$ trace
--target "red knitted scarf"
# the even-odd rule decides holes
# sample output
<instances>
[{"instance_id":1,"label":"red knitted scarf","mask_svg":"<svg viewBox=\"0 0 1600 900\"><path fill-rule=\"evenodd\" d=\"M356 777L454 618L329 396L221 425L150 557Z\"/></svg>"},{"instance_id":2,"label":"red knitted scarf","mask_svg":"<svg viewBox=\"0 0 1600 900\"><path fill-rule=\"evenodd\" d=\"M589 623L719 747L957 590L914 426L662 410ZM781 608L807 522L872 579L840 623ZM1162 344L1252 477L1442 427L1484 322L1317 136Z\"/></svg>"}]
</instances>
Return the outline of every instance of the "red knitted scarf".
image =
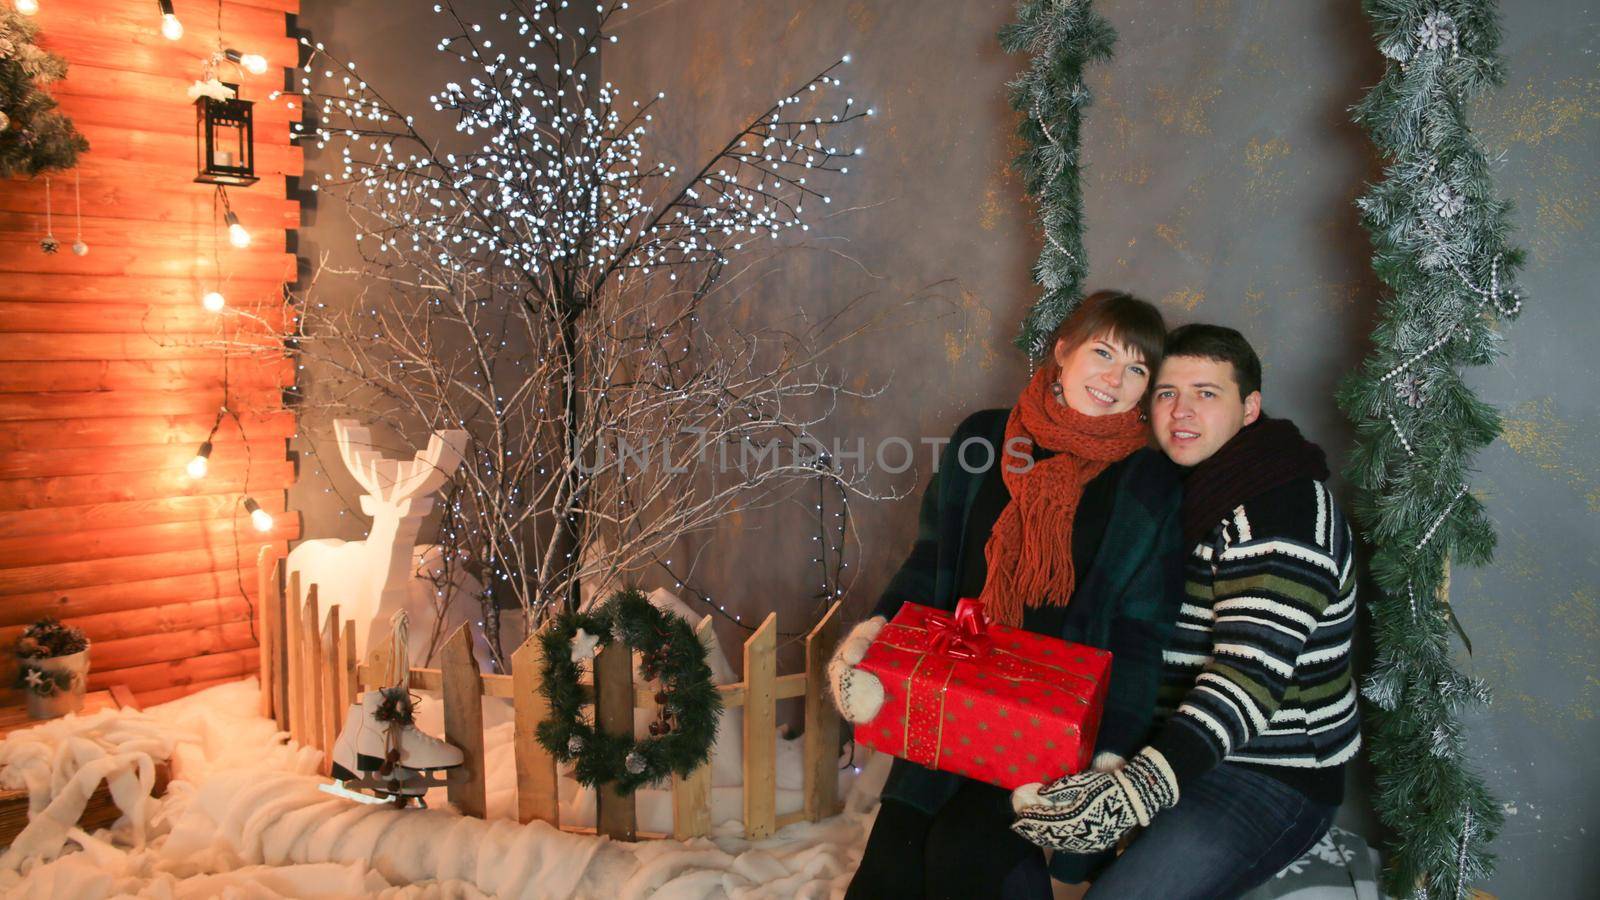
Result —
<instances>
[{"instance_id":1,"label":"red knitted scarf","mask_svg":"<svg viewBox=\"0 0 1600 900\"><path fill-rule=\"evenodd\" d=\"M1051 396L1059 368L1049 364L1038 371L1023 390L1007 421L1005 447L996 451L1011 499L998 519L985 546L987 577L981 597L989 614L1000 624L1020 626L1025 606L1068 605L1076 582L1072 553L1073 519L1085 485L1110 465L1146 445L1147 433L1136 408L1116 415L1086 416ZM1024 473L1016 453L1030 454L1036 445L1057 454L1034 464Z\"/></svg>"}]
</instances>

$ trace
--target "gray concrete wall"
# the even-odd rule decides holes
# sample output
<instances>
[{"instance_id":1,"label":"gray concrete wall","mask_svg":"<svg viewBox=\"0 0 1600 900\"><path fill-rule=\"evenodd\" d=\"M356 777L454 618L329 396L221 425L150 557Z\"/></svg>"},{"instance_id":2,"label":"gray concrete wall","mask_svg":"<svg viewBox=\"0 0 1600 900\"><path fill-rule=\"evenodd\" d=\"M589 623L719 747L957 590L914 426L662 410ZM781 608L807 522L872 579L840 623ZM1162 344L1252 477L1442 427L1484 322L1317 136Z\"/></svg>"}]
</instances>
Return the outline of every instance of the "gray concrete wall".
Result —
<instances>
[{"instance_id":1,"label":"gray concrete wall","mask_svg":"<svg viewBox=\"0 0 1600 900\"><path fill-rule=\"evenodd\" d=\"M993 33L1012 16L1012 4L945 0L638 0L603 62L605 77L638 96L667 91L653 148L691 171L752 115L847 51L856 58L844 74L847 92L880 112L861 138L867 149L806 241L774 264L759 314L828 313L856 298L893 321L834 360L856 385L885 384L881 398L845 407L833 431L843 439L945 435L970 410L1011 403L1027 372L1008 342L1033 292L1027 272L1039 249L1028 206L1008 161L1017 148L1003 87L1022 62L999 53ZM1378 171L1367 142L1346 113L1382 70L1357 2L1103 0L1097 5L1121 32L1117 58L1090 77L1097 99L1085 131L1091 286L1120 286L1159 302L1173 322L1212 320L1239 326L1264 352L1268 410L1295 419L1342 464L1351 432L1329 397L1336 382L1365 352L1378 294L1351 202ZM1519 204L1520 241L1530 249L1524 317L1506 329L1506 359L1474 376L1480 393L1508 415L1506 438L1483 454L1477 482L1502 535L1495 565L1456 573L1453 601L1477 648L1462 664L1491 682L1498 701L1471 722L1472 746L1507 812L1499 874L1486 888L1503 897L1590 897L1600 866L1587 846L1600 819L1600 773L1588 760L1599 743L1600 673L1590 650L1600 638L1600 478L1593 438L1600 434L1589 288L1600 279L1595 253L1600 109L1596 14L1577 0L1505 0L1509 85L1473 112L1490 154L1504 154L1500 189ZM800 629L816 608L810 500L744 520L706 544L694 582L747 620L776 608L786 631ZM318 39L350 46L376 84L386 74L419 97L435 86L425 55L398 57L390 47L425 47L436 32L427 13L368 3L308 4L302 20ZM849 612L869 607L910 544L926 458L917 474L875 479L877 490L912 492L901 501L853 504ZM309 470L301 492L308 536L352 530ZM308 245L337 250L341 226L321 217L305 234ZM1363 822L1363 772L1346 818ZM718 626L726 643L741 634L731 621Z\"/></svg>"}]
</instances>

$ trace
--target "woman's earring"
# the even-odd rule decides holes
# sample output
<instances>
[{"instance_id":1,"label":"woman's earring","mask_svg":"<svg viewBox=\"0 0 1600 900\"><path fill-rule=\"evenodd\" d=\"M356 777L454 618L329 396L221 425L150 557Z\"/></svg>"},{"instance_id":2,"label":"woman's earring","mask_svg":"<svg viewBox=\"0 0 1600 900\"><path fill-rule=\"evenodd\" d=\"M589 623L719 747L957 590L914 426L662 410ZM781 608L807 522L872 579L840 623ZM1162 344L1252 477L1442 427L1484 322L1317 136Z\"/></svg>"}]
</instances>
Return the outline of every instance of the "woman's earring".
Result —
<instances>
[{"instance_id":1,"label":"woman's earring","mask_svg":"<svg viewBox=\"0 0 1600 900\"><path fill-rule=\"evenodd\" d=\"M1052 381L1050 385L1050 392L1058 403L1064 403L1064 389L1059 381Z\"/></svg>"}]
</instances>

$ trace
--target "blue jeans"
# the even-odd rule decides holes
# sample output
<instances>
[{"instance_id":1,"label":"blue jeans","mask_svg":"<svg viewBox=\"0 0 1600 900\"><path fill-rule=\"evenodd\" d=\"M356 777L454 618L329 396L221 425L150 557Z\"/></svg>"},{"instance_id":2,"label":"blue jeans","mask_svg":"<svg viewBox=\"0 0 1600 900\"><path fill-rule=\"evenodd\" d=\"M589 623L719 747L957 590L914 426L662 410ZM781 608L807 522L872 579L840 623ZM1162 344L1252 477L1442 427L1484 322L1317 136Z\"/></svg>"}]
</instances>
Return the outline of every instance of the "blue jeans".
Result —
<instances>
[{"instance_id":1,"label":"blue jeans","mask_svg":"<svg viewBox=\"0 0 1600 900\"><path fill-rule=\"evenodd\" d=\"M1084 900L1229 900L1261 884L1305 852L1329 829L1337 808L1315 802L1281 782L1248 766L1224 763L1184 785L1177 806L1156 816L1150 826L1094 881Z\"/></svg>"}]
</instances>

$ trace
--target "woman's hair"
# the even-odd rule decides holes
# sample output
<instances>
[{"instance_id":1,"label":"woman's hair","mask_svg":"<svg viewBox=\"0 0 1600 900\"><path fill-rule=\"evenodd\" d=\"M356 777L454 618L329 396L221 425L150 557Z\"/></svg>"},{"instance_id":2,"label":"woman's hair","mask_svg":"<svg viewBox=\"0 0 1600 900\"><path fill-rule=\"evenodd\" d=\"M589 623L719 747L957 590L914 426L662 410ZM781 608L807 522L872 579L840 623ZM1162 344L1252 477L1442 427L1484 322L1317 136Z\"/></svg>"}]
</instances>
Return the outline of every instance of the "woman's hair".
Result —
<instances>
[{"instance_id":1,"label":"woman's hair","mask_svg":"<svg viewBox=\"0 0 1600 900\"><path fill-rule=\"evenodd\" d=\"M1151 304L1122 291L1102 290L1086 296L1075 311L1057 327L1049 345L1053 354L1057 341L1064 341L1069 353L1086 341L1103 336L1133 351L1142 357L1152 377L1161 364L1166 340L1166 327L1161 312Z\"/></svg>"}]
</instances>

